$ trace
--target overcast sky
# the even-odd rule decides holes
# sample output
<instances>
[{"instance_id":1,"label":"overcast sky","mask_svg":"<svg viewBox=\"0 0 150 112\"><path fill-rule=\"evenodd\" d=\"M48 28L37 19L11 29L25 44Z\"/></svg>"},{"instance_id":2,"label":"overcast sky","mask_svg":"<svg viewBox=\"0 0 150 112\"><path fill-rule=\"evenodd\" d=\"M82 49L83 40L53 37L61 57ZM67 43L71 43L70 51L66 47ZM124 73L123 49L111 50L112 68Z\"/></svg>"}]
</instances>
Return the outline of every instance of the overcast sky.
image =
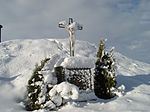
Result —
<instances>
[{"instance_id":1,"label":"overcast sky","mask_svg":"<svg viewBox=\"0 0 150 112\"><path fill-rule=\"evenodd\" d=\"M3 41L15 39L42 38L67 38L67 32L63 29L58 28L58 22L62 20L66 20L70 17L74 18L79 23L83 24L83 30L77 32L77 39L81 40L85 40L98 45L100 38L108 38L107 45L108 47L115 46L116 50L129 57L150 63L150 0L0 0L0 24L3 24L2 35Z\"/></svg>"}]
</instances>

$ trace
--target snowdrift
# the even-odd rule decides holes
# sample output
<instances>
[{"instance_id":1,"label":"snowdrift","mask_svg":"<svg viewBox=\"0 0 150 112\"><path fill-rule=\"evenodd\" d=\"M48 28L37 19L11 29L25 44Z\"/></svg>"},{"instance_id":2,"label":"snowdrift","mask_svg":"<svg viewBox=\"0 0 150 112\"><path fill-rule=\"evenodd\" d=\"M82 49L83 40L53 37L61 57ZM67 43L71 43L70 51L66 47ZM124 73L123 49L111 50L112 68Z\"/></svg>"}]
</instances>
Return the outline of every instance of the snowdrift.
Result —
<instances>
[{"instance_id":1,"label":"snowdrift","mask_svg":"<svg viewBox=\"0 0 150 112\"><path fill-rule=\"evenodd\" d=\"M6 111L17 112L24 111L21 101L26 93L26 88L27 82L31 76L36 63L38 63L45 58L51 58L49 65L51 71L58 63L58 65L64 62L64 58L69 57L69 44L67 39L60 39L56 40L50 39L42 39L32 40L28 39L26 40L15 40L4 42L0 44L0 102L0 108L2 112L8 112ZM67 104L66 106L59 110L63 112L68 111L78 111L83 112L85 111L89 112L94 111L109 111L113 112L120 111L143 111L148 112L150 108L149 106L150 102L150 65L145 63L130 59L117 52L116 51L115 56L117 62L118 72L117 81L118 79L118 84L124 84L126 88L125 95L116 99L113 99L109 101L100 100L93 103L89 102L85 103L85 102ZM84 41L76 41L76 46L75 53L76 57L83 57L91 59L91 60L95 58L97 47L94 45ZM95 66L91 64L90 66ZM68 66L70 65L64 64ZM44 110L38 110L43 111Z\"/></svg>"}]
</instances>

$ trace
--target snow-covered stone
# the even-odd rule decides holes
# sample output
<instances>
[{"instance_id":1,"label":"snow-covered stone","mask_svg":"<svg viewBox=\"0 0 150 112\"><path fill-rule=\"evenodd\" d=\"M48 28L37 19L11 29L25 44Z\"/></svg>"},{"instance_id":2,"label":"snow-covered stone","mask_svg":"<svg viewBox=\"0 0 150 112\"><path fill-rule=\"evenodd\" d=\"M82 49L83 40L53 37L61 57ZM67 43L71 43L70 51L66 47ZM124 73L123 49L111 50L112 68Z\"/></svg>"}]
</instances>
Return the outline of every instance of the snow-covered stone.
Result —
<instances>
[{"instance_id":1,"label":"snow-covered stone","mask_svg":"<svg viewBox=\"0 0 150 112\"><path fill-rule=\"evenodd\" d=\"M64 59L64 61L59 65L64 67L67 68L93 68L94 66L95 60L91 58L84 57L82 56L83 57L80 56L76 57L68 57Z\"/></svg>"},{"instance_id":2,"label":"snow-covered stone","mask_svg":"<svg viewBox=\"0 0 150 112\"><path fill-rule=\"evenodd\" d=\"M62 98L67 99L78 99L79 94L79 90L77 86L74 85L67 82L63 82L59 84L54 86L50 91L49 94L51 96L55 96L59 94Z\"/></svg>"}]
</instances>

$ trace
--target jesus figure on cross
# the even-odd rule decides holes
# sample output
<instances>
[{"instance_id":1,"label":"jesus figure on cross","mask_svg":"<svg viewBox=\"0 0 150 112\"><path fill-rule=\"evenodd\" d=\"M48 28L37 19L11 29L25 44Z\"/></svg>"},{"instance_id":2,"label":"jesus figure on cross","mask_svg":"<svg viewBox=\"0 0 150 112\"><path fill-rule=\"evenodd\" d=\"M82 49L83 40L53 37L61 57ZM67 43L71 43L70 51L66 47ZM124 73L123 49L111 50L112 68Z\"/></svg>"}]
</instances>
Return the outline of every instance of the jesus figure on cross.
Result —
<instances>
[{"instance_id":1,"label":"jesus figure on cross","mask_svg":"<svg viewBox=\"0 0 150 112\"><path fill-rule=\"evenodd\" d=\"M83 28L81 25L76 22L75 21L74 23L72 18L69 18L69 23L66 23L66 21L63 21L59 22L59 26L60 28L64 28L68 31L69 35L69 39L70 49L70 56L74 56L75 44L75 31L78 30L82 30Z\"/></svg>"}]
</instances>

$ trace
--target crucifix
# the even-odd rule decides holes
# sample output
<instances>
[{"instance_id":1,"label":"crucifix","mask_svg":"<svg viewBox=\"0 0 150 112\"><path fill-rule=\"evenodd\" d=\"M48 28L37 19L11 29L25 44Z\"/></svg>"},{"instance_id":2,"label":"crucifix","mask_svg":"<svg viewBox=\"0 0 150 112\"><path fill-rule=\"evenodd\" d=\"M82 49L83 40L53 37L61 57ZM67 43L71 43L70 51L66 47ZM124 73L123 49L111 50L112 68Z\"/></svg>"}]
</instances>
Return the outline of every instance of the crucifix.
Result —
<instances>
[{"instance_id":1,"label":"crucifix","mask_svg":"<svg viewBox=\"0 0 150 112\"><path fill-rule=\"evenodd\" d=\"M59 28L64 28L68 31L69 35L69 39L70 49L70 56L74 56L75 46L75 31L80 30L84 29L83 28L82 25L78 24L80 23L74 22L72 18L69 18L69 22L68 23L65 21L63 21L59 22Z\"/></svg>"}]
</instances>

